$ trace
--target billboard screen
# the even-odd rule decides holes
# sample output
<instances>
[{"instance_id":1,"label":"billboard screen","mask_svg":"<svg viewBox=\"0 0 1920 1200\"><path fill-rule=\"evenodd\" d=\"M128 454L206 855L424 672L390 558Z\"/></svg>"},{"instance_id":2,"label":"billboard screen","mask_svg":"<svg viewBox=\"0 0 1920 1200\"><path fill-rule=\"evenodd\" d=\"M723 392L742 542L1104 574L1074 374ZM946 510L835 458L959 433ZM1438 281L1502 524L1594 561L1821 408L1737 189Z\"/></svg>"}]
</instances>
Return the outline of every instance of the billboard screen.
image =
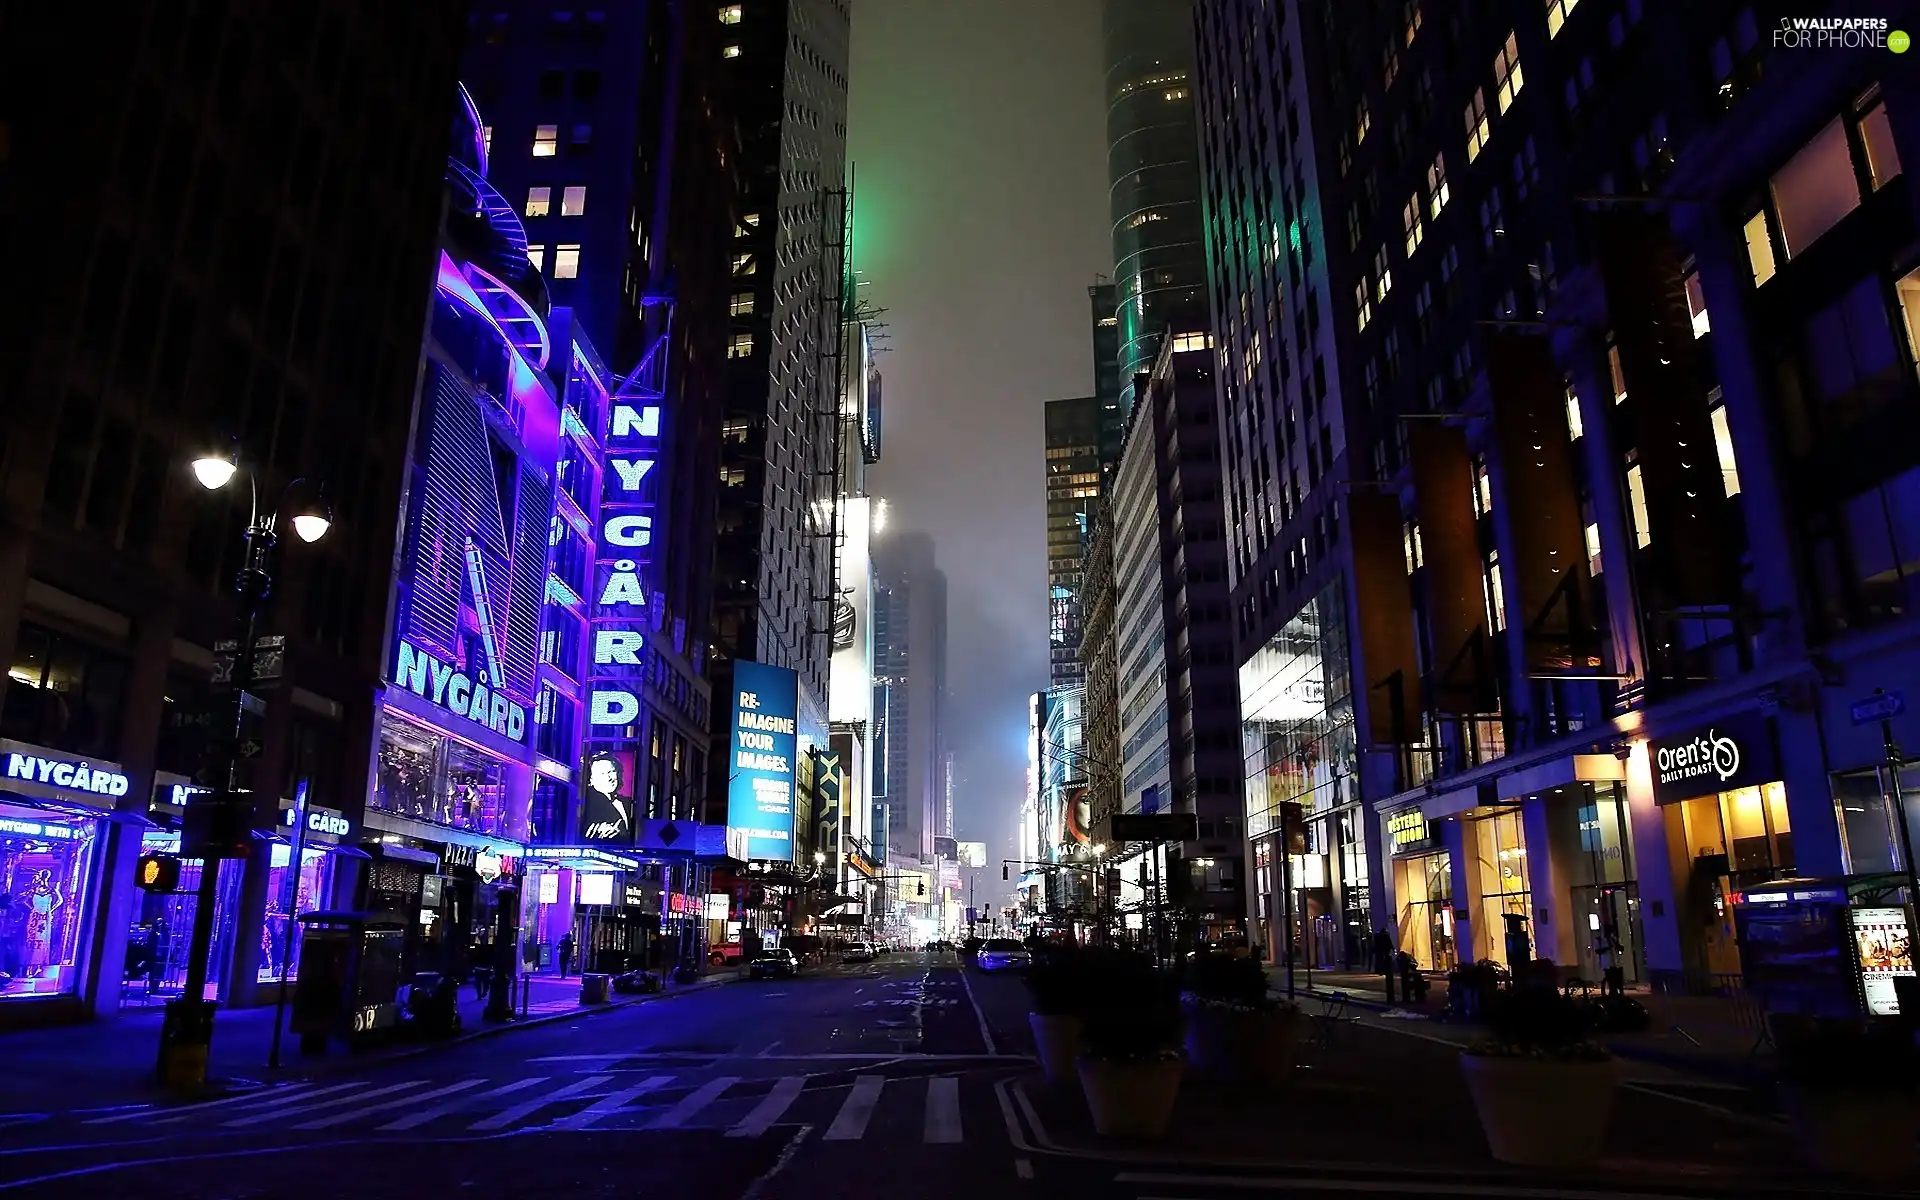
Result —
<instances>
[{"instance_id":1,"label":"billboard screen","mask_svg":"<svg viewBox=\"0 0 1920 1200\"><path fill-rule=\"evenodd\" d=\"M957 843L959 863L967 867L977 869L986 867L986 843L962 841Z\"/></svg>"},{"instance_id":2,"label":"billboard screen","mask_svg":"<svg viewBox=\"0 0 1920 1200\"><path fill-rule=\"evenodd\" d=\"M798 679L796 671L745 660L734 662L733 731L728 767L728 855L744 860L794 860L794 793L796 772Z\"/></svg>"}]
</instances>

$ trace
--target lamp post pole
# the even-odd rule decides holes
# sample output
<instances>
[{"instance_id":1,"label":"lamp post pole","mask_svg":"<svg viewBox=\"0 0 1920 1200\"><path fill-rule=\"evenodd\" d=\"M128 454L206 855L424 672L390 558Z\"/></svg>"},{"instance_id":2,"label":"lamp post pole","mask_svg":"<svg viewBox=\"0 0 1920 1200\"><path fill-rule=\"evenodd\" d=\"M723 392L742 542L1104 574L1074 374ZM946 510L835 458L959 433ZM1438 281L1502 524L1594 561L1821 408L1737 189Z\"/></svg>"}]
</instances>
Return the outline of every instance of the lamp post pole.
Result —
<instances>
[{"instance_id":1,"label":"lamp post pole","mask_svg":"<svg viewBox=\"0 0 1920 1200\"><path fill-rule=\"evenodd\" d=\"M232 677L233 703L224 726L225 738L212 757L209 780L217 789L212 795L193 798L182 818L183 836L189 826L212 830L223 827L243 801L239 800L239 753L255 667L255 648L260 612L272 588L270 557L276 538L255 512L245 533L245 563L236 577L235 592L241 604L243 637L236 651ZM182 995L168 1004L163 1025L158 1071L163 1085L193 1087L205 1083L216 1004L204 997L209 973L220 867L226 858L203 852Z\"/></svg>"}]
</instances>

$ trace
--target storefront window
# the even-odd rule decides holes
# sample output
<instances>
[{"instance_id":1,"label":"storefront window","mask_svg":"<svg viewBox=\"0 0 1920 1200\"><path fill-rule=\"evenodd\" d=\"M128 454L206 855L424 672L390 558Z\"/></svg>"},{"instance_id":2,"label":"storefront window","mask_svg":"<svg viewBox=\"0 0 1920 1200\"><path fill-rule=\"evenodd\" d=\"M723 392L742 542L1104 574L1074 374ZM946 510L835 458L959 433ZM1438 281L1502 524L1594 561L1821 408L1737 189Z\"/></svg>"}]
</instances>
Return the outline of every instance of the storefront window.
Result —
<instances>
[{"instance_id":1,"label":"storefront window","mask_svg":"<svg viewBox=\"0 0 1920 1200\"><path fill-rule=\"evenodd\" d=\"M98 821L85 818L71 818L21 806L0 804L0 998L72 993L79 985L81 951L90 901Z\"/></svg>"},{"instance_id":2,"label":"storefront window","mask_svg":"<svg viewBox=\"0 0 1920 1200\"><path fill-rule=\"evenodd\" d=\"M1582 785L1571 806L1552 796L1548 809L1549 824L1567 880L1575 928L1572 936L1581 977L1599 984L1610 966L1622 968L1624 981L1639 981L1644 975L1640 906L1636 887L1629 814L1621 784Z\"/></svg>"},{"instance_id":3,"label":"storefront window","mask_svg":"<svg viewBox=\"0 0 1920 1200\"><path fill-rule=\"evenodd\" d=\"M170 893L140 891L138 916L129 936L122 1002L158 1002L179 996L183 992L199 884L204 863L197 859L182 859L177 891ZM234 921L245 864L243 860L225 860L220 863L216 891L210 977L205 997L216 1000L225 994L226 968L231 959ZM142 852L178 853L179 839L177 831L151 830L142 838Z\"/></svg>"},{"instance_id":4,"label":"storefront window","mask_svg":"<svg viewBox=\"0 0 1920 1200\"><path fill-rule=\"evenodd\" d=\"M1775 782L1689 799L1677 805L1691 868L1687 891L1694 918L1683 928L1693 930L1686 948L1693 959L1710 973L1732 973L1741 970L1729 893L1742 887L1789 876L1794 869L1793 846L1783 783Z\"/></svg>"},{"instance_id":5,"label":"storefront window","mask_svg":"<svg viewBox=\"0 0 1920 1200\"><path fill-rule=\"evenodd\" d=\"M507 774L502 761L428 728L387 713L383 721L377 780L373 799L374 807L408 817L489 835L505 835Z\"/></svg>"},{"instance_id":6,"label":"storefront window","mask_svg":"<svg viewBox=\"0 0 1920 1200\"><path fill-rule=\"evenodd\" d=\"M1478 936L1484 941L1486 958L1510 966L1507 915L1525 918L1523 925L1531 938L1530 881L1520 813L1516 808L1471 823L1481 905L1482 929Z\"/></svg>"},{"instance_id":7,"label":"storefront window","mask_svg":"<svg viewBox=\"0 0 1920 1200\"><path fill-rule=\"evenodd\" d=\"M1336 583L1317 595L1240 669L1240 688L1248 837L1259 837L1278 826L1279 803L1297 801L1308 814L1327 812L1357 799L1355 730L1342 589Z\"/></svg>"},{"instance_id":8,"label":"storefront window","mask_svg":"<svg viewBox=\"0 0 1920 1200\"><path fill-rule=\"evenodd\" d=\"M1450 854L1443 852L1396 860L1393 865L1395 892L1399 902L1398 924L1400 949L1413 956L1420 969L1443 971L1457 966L1453 940L1452 875Z\"/></svg>"},{"instance_id":9,"label":"storefront window","mask_svg":"<svg viewBox=\"0 0 1920 1200\"><path fill-rule=\"evenodd\" d=\"M271 850L265 917L257 964L257 979L263 983L280 979L282 959L287 963L287 978L297 980L301 931L297 921L289 921L289 907L294 914L319 911L331 895L333 857L325 847L303 846L300 871L292 871L292 846L275 843Z\"/></svg>"},{"instance_id":10,"label":"storefront window","mask_svg":"<svg viewBox=\"0 0 1920 1200\"><path fill-rule=\"evenodd\" d=\"M1888 794L1884 768L1848 772L1834 777L1835 804L1840 827L1845 868L1850 875L1904 870L1902 846ZM1901 807L1914 843L1920 842L1920 759L1900 765Z\"/></svg>"}]
</instances>

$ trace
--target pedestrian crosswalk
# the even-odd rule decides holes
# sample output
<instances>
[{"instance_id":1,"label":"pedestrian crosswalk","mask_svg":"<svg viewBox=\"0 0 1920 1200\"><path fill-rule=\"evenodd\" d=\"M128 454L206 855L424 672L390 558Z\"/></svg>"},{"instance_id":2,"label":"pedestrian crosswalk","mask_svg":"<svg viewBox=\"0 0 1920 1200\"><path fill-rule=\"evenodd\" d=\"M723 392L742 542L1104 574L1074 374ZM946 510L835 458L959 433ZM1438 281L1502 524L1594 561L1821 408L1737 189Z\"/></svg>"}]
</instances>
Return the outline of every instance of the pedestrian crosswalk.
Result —
<instances>
[{"instance_id":1,"label":"pedestrian crosswalk","mask_svg":"<svg viewBox=\"0 0 1920 1200\"><path fill-rule=\"evenodd\" d=\"M292 1084L194 1104L119 1112L82 1121L88 1126L118 1126L130 1132L148 1126L186 1127L194 1133L354 1133L428 1136L497 1133L535 1129L545 1132L628 1130L715 1132L730 1138L760 1138L803 1123L815 1127L824 1142L889 1141L941 1145L963 1145L969 1132L963 1114L963 1096L972 1088L990 1105L991 1076L946 1074L897 1078L876 1073L746 1078L740 1076L606 1070L599 1073L498 1079L481 1077Z\"/></svg>"}]
</instances>

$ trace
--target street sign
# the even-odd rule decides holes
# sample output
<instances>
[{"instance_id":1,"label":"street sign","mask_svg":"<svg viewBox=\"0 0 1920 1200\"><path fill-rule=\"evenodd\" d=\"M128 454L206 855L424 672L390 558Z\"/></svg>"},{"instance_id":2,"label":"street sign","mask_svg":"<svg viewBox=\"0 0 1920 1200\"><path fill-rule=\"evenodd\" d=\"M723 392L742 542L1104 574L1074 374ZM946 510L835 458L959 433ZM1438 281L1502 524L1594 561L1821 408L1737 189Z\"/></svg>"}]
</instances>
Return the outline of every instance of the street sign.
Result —
<instances>
[{"instance_id":1,"label":"street sign","mask_svg":"<svg viewBox=\"0 0 1920 1200\"><path fill-rule=\"evenodd\" d=\"M1899 716L1905 712L1904 696L1901 692L1876 690L1875 694L1850 706L1850 714L1854 725L1865 725Z\"/></svg>"},{"instance_id":2,"label":"street sign","mask_svg":"<svg viewBox=\"0 0 1920 1200\"><path fill-rule=\"evenodd\" d=\"M1110 819L1113 840L1117 842L1177 842L1198 840L1198 815L1191 813L1168 812L1155 813L1114 814Z\"/></svg>"}]
</instances>

